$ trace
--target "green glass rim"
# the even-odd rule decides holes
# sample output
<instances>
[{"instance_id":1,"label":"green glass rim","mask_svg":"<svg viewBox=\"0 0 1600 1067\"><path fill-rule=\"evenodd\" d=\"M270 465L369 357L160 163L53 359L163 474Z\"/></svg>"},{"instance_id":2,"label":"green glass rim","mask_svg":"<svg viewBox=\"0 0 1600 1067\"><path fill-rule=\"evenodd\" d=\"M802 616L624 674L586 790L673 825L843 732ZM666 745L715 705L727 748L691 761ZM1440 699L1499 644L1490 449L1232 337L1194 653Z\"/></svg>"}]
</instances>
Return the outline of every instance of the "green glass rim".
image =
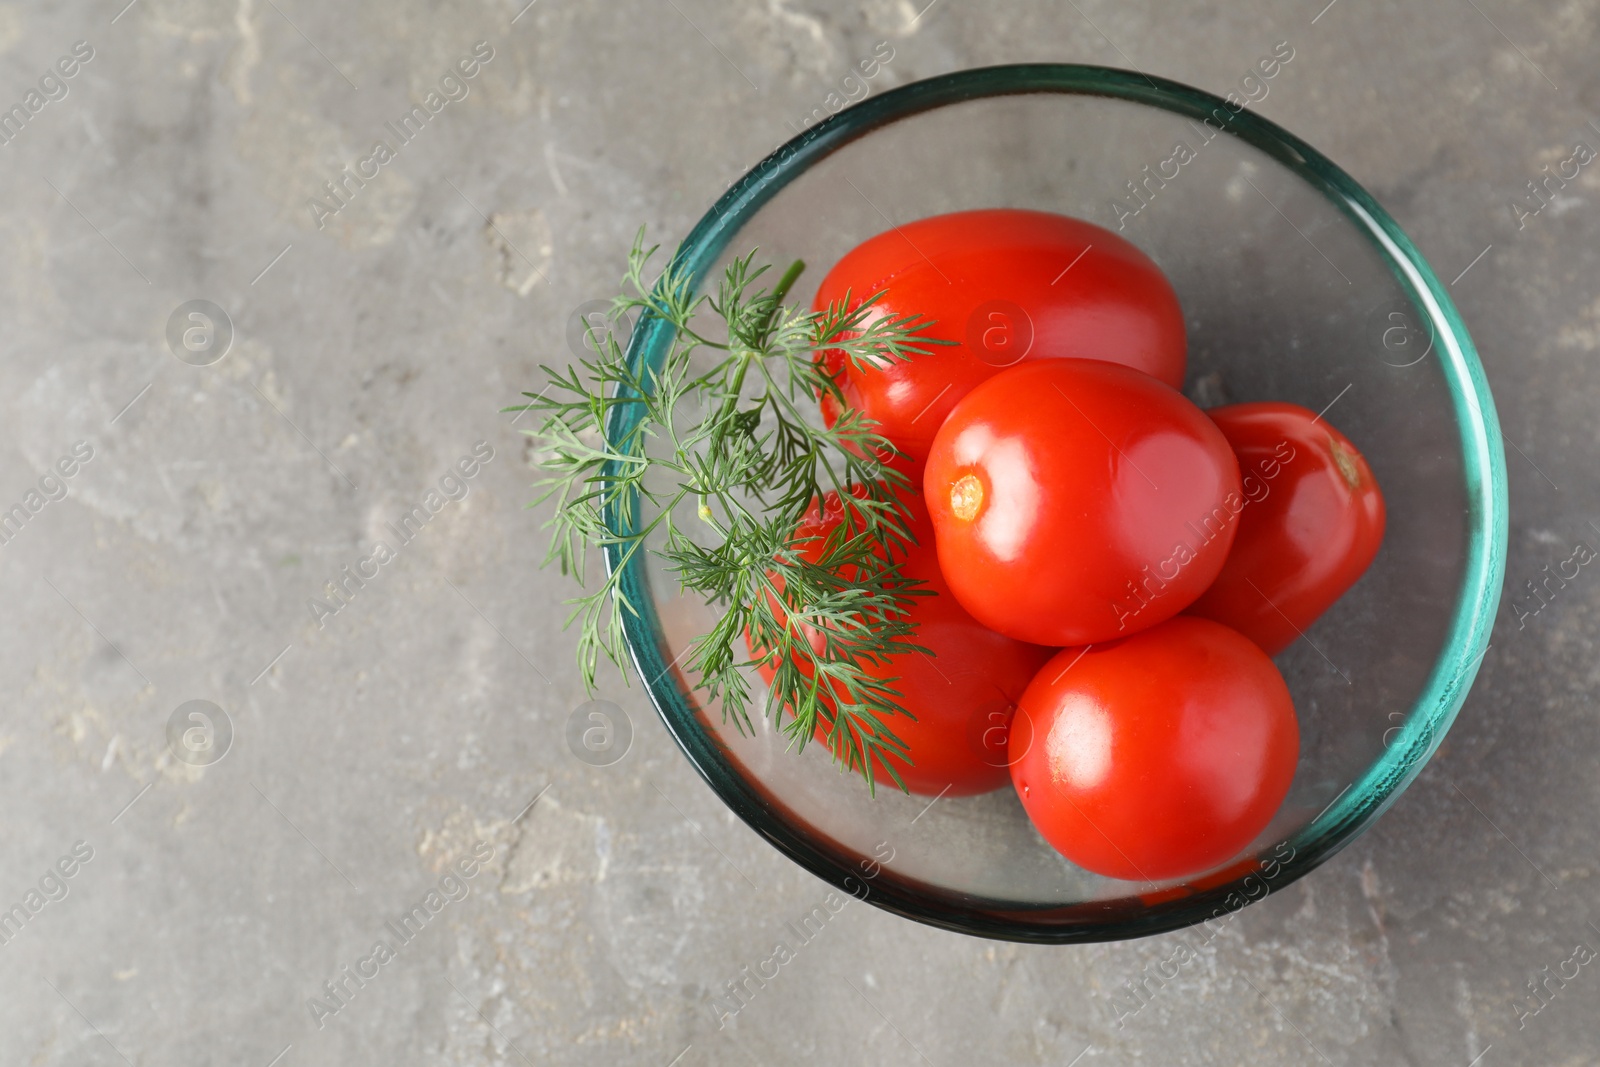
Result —
<instances>
[{"instance_id":1,"label":"green glass rim","mask_svg":"<svg viewBox=\"0 0 1600 1067\"><path fill-rule=\"evenodd\" d=\"M1223 130L1275 159L1326 196L1376 246L1404 292L1431 324L1462 447L1467 527L1465 568L1444 645L1420 694L1381 757L1310 823L1270 850L1238 860L1224 871L1201 878L1206 887L1062 905L1026 905L949 890L881 868L867 885L853 850L783 819L768 797L731 765L716 737L701 724L695 699L669 658L640 554L628 561L620 586L638 614L625 613L624 630L634 665L664 723L693 766L731 810L790 859L841 890L906 918L975 936L1032 943L1073 943L1141 937L1225 918L1242 906L1281 889L1329 859L1368 827L1417 775L1454 721L1481 663L1499 604L1507 541L1507 483L1502 440L1492 397L1474 345L1447 291L1408 236L1358 183L1309 144L1246 108L1236 109L1221 97L1171 80L1115 68L1069 64L1020 64L971 69L926 79L873 96L809 128L775 150L727 190L693 228L675 254L674 265L689 272L697 288L744 224L780 190L811 165L882 126L937 108L989 97L1028 94L1098 96L1144 104L1192 119L1226 117ZM647 314L636 326L625 355L635 370L662 362L671 339L671 325ZM638 416L633 404L613 407L611 432L620 436ZM606 548L608 569L621 563L620 548Z\"/></svg>"}]
</instances>

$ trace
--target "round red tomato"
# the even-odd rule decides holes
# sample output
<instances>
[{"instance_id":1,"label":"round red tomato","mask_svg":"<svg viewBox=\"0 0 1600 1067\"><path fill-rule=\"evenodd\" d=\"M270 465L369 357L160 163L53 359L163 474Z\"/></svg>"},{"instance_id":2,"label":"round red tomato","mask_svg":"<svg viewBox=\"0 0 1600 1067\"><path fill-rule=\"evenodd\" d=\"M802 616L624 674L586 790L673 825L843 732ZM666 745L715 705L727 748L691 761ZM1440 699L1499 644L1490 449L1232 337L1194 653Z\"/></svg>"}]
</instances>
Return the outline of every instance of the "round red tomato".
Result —
<instances>
[{"instance_id":1,"label":"round red tomato","mask_svg":"<svg viewBox=\"0 0 1600 1067\"><path fill-rule=\"evenodd\" d=\"M1190 613L1219 621L1250 637L1271 656L1288 647L1362 575L1376 556L1385 528L1386 514L1383 496L1365 459L1343 435L1306 408L1280 401L1228 405L1208 412L1234 449L1240 465L1246 503L1230 555L1213 585L1188 609Z\"/></svg>"},{"instance_id":2,"label":"round red tomato","mask_svg":"<svg viewBox=\"0 0 1600 1067\"><path fill-rule=\"evenodd\" d=\"M821 283L814 306L821 309L848 296L856 302L885 291L872 315L933 320L925 336L954 342L908 360L857 369L835 350L825 357L848 403L880 424L877 430L920 465L946 415L973 387L1009 365L1052 358L1093 358L1133 366L1179 389L1184 379L1186 343L1182 311L1172 287L1152 260L1117 234L1076 218L1038 211L995 209L959 212L910 222L869 239L844 256ZM823 397L823 414L831 426L839 410L831 395Z\"/></svg>"},{"instance_id":3,"label":"round red tomato","mask_svg":"<svg viewBox=\"0 0 1600 1067\"><path fill-rule=\"evenodd\" d=\"M918 627L910 641L930 651L898 654L866 667L868 675L893 682L901 706L916 718L893 716L885 724L907 747L910 763L896 757L887 758L911 792L926 795L969 795L994 790L1008 782L1006 732L1016 702L1038 668L1054 651L1004 637L978 624L952 597L939 569L925 507L917 494L901 497L911 515L908 527L917 542L906 550L901 574L923 582L932 595L916 596L907 614ZM826 535L845 518L837 496L831 493L822 516L813 511L797 531L794 541L804 557L816 559ZM829 724L819 721L816 740L834 750ZM875 780L893 785L880 760L873 768ZM769 685L774 675L771 664L763 662L757 668ZM821 634L809 633L812 647L821 650ZM802 669L809 677L809 663L801 659Z\"/></svg>"},{"instance_id":4,"label":"round red tomato","mask_svg":"<svg viewBox=\"0 0 1600 1067\"><path fill-rule=\"evenodd\" d=\"M1243 503L1237 462L1220 429L1181 394L1137 370L1095 360L1050 360L1011 368L975 388L950 414L935 441L925 473L925 493L935 530L940 563L954 595L980 623L1018 640L1053 646L1081 645L1128 635L1177 615L1205 590L1223 566Z\"/></svg>"},{"instance_id":5,"label":"round red tomato","mask_svg":"<svg viewBox=\"0 0 1600 1067\"><path fill-rule=\"evenodd\" d=\"M1122 640L1084 650L1065 649L1043 667L1023 696L1011 730L1012 778L1025 810L1042 836L1072 862L1095 873L1126 880L1155 881L1195 875L1226 862L1251 843L1269 823L1290 787L1298 758L1299 734L1290 694L1274 664L1253 642L1219 623L1184 616Z\"/></svg>"}]
</instances>

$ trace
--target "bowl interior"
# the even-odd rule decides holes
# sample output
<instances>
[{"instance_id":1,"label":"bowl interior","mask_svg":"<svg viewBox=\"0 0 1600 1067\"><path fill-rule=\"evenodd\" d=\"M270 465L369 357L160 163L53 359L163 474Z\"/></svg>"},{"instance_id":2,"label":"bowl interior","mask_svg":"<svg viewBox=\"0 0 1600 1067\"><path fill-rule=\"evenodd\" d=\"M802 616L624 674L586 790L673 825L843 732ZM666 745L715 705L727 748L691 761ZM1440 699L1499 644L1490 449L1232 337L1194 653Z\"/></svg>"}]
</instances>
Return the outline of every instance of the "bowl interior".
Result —
<instances>
[{"instance_id":1,"label":"bowl interior","mask_svg":"<svg viewBox=\"0 0 1600 1067\"><path fill-rule=\"evenodd\" d=\"M895 90L810 129L735 185L689 239L680 255L710 280L732 256L759 247L758 261L810 264L792 296L807 303L830 265L867 236L928 215L981 207L1021 207L1075 215L1122 234L1163 268L1183 302L1189 335L1188 394L1204 405L1276 398L1321 411L1366 454L1389 502L1388 532L1373 568L1278 661L1295 699L1303 745L1293 787L1281 811L1249 852L1223 870L1184 881L1130 884L1077 869L1036 835L1010 789L972 798L909 796L881 788L873 799L858 778L840 774L817 745L797 756L768 722L746 737L700 700L674 663L693 637L709 628L713 609L680 594L654 560L629 577L644 610L629 634L638 667L669 727L709 783L749 823L806 867L856 895L923 921L988 936L1049 942L1127 937L1202 921L1287 884L1346 844L1402 790L1447 730L1476 668L1496 606L1504 541L1504 479L1497 425L1473 348L1444 291L1410 243L1355 183L1303 143L1264 120L1187 87L1102 68L1034 66L967 72ZM647 325L633 336L631 359L660 359L665 332Z\"/></svg>"}]
</instances>

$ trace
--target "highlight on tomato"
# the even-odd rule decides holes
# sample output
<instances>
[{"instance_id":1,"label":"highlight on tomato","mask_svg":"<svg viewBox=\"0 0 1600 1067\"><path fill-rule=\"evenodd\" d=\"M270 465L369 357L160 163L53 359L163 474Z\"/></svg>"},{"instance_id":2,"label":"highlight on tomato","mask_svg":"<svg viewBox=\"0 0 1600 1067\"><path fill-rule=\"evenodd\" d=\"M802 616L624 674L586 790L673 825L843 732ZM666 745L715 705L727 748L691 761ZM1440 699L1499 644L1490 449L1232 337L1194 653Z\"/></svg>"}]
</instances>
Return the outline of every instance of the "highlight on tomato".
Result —
<instances>
[{"instance_id":1,"label":"highlight on tomato","mask_svg":"<svg viewBox=\"0 0 1600 1067\"><path fill-rule=\"evenodd\" d=\"M1210 585L1224 565L1244 502L1237 461L1223 434L1203 412L1172 388L1132 368L1092 360L1050 360L1013 367L978 386L955 407L937 436L926 467L924 486L942 569L956 598L979 622L1015 639L1053 646L1082 645L1130 635L1180 613Z\"/></svg>"},{"instance_id":2,"label":"highlight on tomato","mask_svg":"<svg viewBox=\"0 0 1600 1067\"><path fill-rule=\"evenodd\" d=\"M1307 408L1284 402L1253 402L1216 408L1208 412L1235 452L1243 475L1242 486L1247 500L1231 552L1217 579L1187 612L1223 623L1250 637L1271 656L1285 650L1361 577L1377 555L1386 525L1385 501L1368 462L1345 436Z\"/></svg>"},{"instance_id":3,"label":"highlight on tomato","mask_svg":"<svg viewBox=\"0 0 1600 1067\"><path fill-rule=\"evenodd\" d=\"M950 342L913 358L858 365L833 349L823 355L848 405L878 423L878 431L920 465L946 415L970 390L1006 367L1041 360L1077 358L1108 360L1139 369L1176 388L1183 386L1187 339L1182 310L1171 285L1150 257L1115 233L1080 219L1039 211L989 208L941 215L897 226L863 242L838 261L820 285L813 305L819 310L848 297L856 303L882 291L870 318L912 316L934 322L918 336ZM831 427L841 411L836 398L822 396L823 417Z\"/></svg>"}]
</instances>

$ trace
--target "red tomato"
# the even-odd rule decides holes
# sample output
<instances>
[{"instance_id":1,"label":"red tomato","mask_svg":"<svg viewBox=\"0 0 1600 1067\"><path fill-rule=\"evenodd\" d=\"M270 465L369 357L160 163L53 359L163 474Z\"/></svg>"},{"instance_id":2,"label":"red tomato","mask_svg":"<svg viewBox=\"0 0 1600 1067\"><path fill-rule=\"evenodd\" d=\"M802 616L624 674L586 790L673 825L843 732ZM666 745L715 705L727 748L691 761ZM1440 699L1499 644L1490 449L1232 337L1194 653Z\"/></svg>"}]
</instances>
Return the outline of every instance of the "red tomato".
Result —
<instances>
[{"instance_id":1,"label":"red tomato","mask_svg":"<svg viewBox=\"0 0 1600 1067\"><path fill-rule=\"evenodd\" d=\"M930 525L921 498L910 493L902 498L911 514L909 530L918 543L907 549L901 571L905 577L922 580L933 595L915 597L908 615L918 628L911 641L932 653L904 653L866 668L870 676L894 681L900 705L916 719L896 715L886 721L891 732L907 745L911 765L895 756L888 759L912 793L966 795L991 791L1007 783L1007 728L1018 698L1040 665L1055 651L1015 641L980 626L952 597L938 567ZM821 551L823 538L845 518L837 496L831 493L825 513L819 518L814 510L797 531L795 541L804 555L814 559ZM817 740L833 749L828 724L819 721ZM893 780L879 761L873 768L875 780L893 785ZM763 663L757 669L770 685L773 666ZM811 635L812 646L821 650L821 635Z\"/></svg>"},{"instance_id":2,"label":"red tomato","mask_svg":"<svg viewBox=\"0 0 1600 1067\"><path fill-rule=\"evenodd\" d=\"M872 316L913 316L934 321L925 336L957 342L911 359L858 370L836 351L827 354L827 367L838 376L847 403L878 422L880 432L920 465L947 413L974 387L1003 368L1022 362L1056 358L1094 358L1136 367L1179 389L1184 379L1186 342L1182 311L1172 287L1152 260L1117 234L1076 218L1036 211L993 209L946 214L905 224L867 240L840 260L821 283L814 306L821 309L849 294L854 302L886 290ZM837 403L825 395L822 409L829 426L838 417Z\"/></svg>"},{"instance_id":3,"label":"red tomato","mask_svg":"<svg viewBox=\"0 0 1600 1067\"><path fill-rule=\"evenodd\" d=\"M1224 623L1251 638L1271 656L1288 647L1365 572L1378 551L1387 519L1383 497L1366 460L1343 435L1303 407L1281 402L1257 402L1217 408L1208 413L1232 445L1243 473L1242 486L1247 500L1233 548L1219 576L1188 612Z\"/></svg>"},{"instance_id":4,"label":"red tomato","mask_svg":"<svg viewBox=\"0 0 1600 1067\"><path fill-rule=\"evenodd\" d=\"M1139 371L1095 360L1052 360L1011 368L974 389L952 412L937 436L925 473L925 492L937 539L938 557L953 594L979 622L1018 640L1057 646L1086 644L1132 634L1178 614L1206 589L1223 566L1243 506L1238 465L1221 431L1181 394Z\"/></svg>"},{"instance_id":5,"label":"red tomato","mask_svg":"<svg viewBox=\"0 0 1600 1067\"><path fill-rule=\"evenodd\" d=\"M1011 729L1012 778L1024 807L1039 833L1068 859L1091 872L1127 880L1155 881L1195 875L1224 863L1250 844L1271 820L1289 789L1298 759L1299 732L1289 691L1272 661L1246 637L1210 620L1180 617L1125 639L1085 649L1064 649L1043 668L1023 695Z\"/></svg>"}]
</instances>

